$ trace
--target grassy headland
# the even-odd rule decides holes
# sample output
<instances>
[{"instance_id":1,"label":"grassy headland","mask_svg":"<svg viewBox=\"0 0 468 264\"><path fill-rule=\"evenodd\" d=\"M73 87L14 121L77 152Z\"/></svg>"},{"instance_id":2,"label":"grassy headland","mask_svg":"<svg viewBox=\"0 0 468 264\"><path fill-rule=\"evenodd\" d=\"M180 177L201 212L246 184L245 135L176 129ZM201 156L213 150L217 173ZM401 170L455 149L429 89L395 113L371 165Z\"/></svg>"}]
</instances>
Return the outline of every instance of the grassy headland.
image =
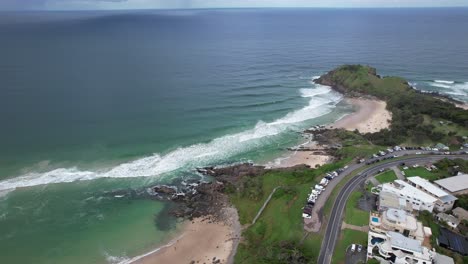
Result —
<instances>
[{"instance_id":1,"label":"grassy headland","mask_svg":"<svg viewBox=\"0 0 468 264\"><path fill-rule=\"evenodd\" d=\"M377 133L365 134L366 138L376 144L383 145L395 145L409 142L419 144L431 142L445 142L450 145L460 145L463 136L468 136L468 111L457 107L452 103L446 100L442 100L436 96L419 92L411 88L407 81L399 77L381 77L376 73L376 69L368 66L358 65L345 65L337 68L320 77L316 82L324 85L328 85L340 92L351 97L373 97L387 102L387 108L393 114L390 129L385 129ZM439 128L440 120L450 126Z\"/></svg>"}]
</instances>

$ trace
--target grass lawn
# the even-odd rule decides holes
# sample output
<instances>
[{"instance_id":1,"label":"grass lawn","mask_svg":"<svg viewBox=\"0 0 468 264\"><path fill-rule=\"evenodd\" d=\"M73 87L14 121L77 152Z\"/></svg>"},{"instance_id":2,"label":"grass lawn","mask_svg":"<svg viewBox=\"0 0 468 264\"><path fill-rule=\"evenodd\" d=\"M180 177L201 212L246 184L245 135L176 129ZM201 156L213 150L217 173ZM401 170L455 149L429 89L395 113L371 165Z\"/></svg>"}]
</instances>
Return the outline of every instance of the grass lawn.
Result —
<instances>
[{"instance_id":1,"label":"grass lawn","mask_svg":"<svg viewBox=\"0 0 468 264\"><path fill-rule=\"evenodd\" d=\"M406 170L402 170L404 173L406 177L416 176L420 176L420 177L428 180L433 181L438 179L438 175L434 173L427 170L426 168L422 167L417 167L415 168L411 167Z\"/></svg>"},{"instance_id":2,"label":"grass lawn","mask_svg":"<svg viewBox=\"0 0 468 264\"><path fill-rule=\"evenodd\" d=\"M358 202L361 196L362 196L362 192L357 191L353 191L355 192L352 192L347 202L345 210L345 219L344 221L348 224L350 224L360 226L368 225L369 217L369 212L368 212L358 209Z\"/></svg>"},{"instance_id":3,"label":"grass lawn","mask_svg":"<svg viewBox=\"0 0 468 264\"><path fill-rule=\"evenodd\" d=\"M345 263L345 255L347 247L354 243L355 244L359 244L363 245L363 250L366 248L368 236L366 232L357 231L348 229L345 229L341 231L340 237L335 249L332 259L332 263L335 264L340 264Z\"/></svg>"},{"instance_id":4,"label":"grass lawn","mask_svg":"<svg viewBox=\"0 0 468 264\"><path fill-rule=\"evenodd\" d=\"M305 234L303 229L302 208L305 204L310 189L325 172L335 170L344 165L340 162L332 164L325 165L317 169L292 172L271 172L257 178L255 184L246 184L247 191L234 191L230 194L230 200L238 210L241 224L250 224L257 212L272 190L277 186L284 186L277 190L255 225L250 226L242 232L243 240L239 246L235 259L235 263L280 263L280 258L286 255L294 255L296 251L302 253L309 261L315 261L319 253L322 240L322 234L311 234L300 244ZM254 199L245 194L251 194L253 191L260 194Z\"/></svg>"},{"instance_id":5,"label":"grass lawn","mask_svg":"<svg viewBox=\"0 0 468 264\"><path fill-rule=\"evenodd\" d=\"M376 176L374 177L381 183L385 183L392 182L398 178L393 170L389 170Z\"/></svg>"}]
</instances>

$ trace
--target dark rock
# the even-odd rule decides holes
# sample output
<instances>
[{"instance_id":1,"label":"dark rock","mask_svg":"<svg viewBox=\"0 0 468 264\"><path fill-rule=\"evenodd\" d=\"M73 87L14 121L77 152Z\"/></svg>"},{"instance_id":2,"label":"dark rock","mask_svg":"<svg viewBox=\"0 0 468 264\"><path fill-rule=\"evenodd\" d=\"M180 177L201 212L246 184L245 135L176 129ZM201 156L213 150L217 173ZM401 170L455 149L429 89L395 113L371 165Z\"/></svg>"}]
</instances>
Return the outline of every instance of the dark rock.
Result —
<instances>
[{"instance_id":1,"label":"dark rock","mask_svg":"<svg viewBox=\"0 0 468 264\"><path fill-rule=\"evenodd\" d=\"M175 194L177 192L177 188L172 186L163 185L153 186L152 189L153 191L159 194Z\"/></svg>"}]
</instances>

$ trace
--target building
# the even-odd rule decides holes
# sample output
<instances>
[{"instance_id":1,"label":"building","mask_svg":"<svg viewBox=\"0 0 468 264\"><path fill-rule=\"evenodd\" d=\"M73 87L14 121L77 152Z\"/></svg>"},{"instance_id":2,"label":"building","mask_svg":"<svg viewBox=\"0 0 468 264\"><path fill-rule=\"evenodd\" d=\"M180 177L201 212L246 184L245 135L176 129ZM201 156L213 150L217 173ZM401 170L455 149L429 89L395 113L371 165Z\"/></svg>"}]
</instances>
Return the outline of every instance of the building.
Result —
<instances>
[{"instance_id":1,"label":"building","mask_svg":"<svg viewBox=\"0 0 468 264\"><path fill-rule=\"evenodd\" d=\"M443 213L438 213L437 216L438 221L442 221L447 223L447 225L453 228L456 228L460 222L461 221L454 216Z\"/></svg>"},{"instance_id":2,"label":"building","mask_svg":"<svg viewBox=\"0 0 468 264\"><path fill-rule=\"evenodd\" d=\"M457 198L431 183L429 181L418 176L413 177L408 177L407 179L410 184L414 187L418 188L418 189L423 191L436 198L438 198L434 205L434 209L439 212L446 212L451 210Z\"/></svg>"},{"instance_id":3,"label":"building","mask_svg":"<svg viewBox=\"0 0 468 264\"><path fill-rule=\"evenodd\" d=\"M380 213L372 212L370 216L369 226L369 230L376 233L383 234L389 231L392 231L401 233L408 237L422 241L424 240L425 235L422 223L418 221L413 215L403 210L391 208Z\"/></svg>"},{"instance_id":4,"label":"building","mask_svg":"<svg viewBox=\"0 0 468 264\"><path fill-rule=\"evenodd\" d=\"M463 236L450 231L449 230L445 228L441 228L439 237L437 238L437 242L439 246L444 247L451 250L456 252L464 256L468 256L468 242L467 238Z\"/></svg>"},{"instance_id":5,"label":"building","mask_svg":"<svg viewBox=\"0 0 468 264\"><path fill-rule=\"evenodd\" d=\"M423 243L427 243L428 239L432 234L430 228L424 226L411 214L403 210L391 208L380 213L372 212L370 216L367 253L367 259L374 258L397 264L412 264L416 263L437 264L454 264L453 259L435 252L424 246Z\"/></svg>"},{"instance_id":6,"label":"building","mask_svg":"<svg viewBox=\"0 0 468 264\"><path fill-rule=\"evenodd\" d=\"M457 217L460 221L465 220L467 220L468 222L468 211L460 207L458 207L452 210L452 214Z\"/></svg>"},{"instance_id":7,"label":"building","mask_svg":"<svg viewBox=\"0 0 468 264\"><path fill-rule=\"evenodd\" d=\"M382 235L369 233L368 240L368 258L380 258L391 263L399 264L422 263L428 264L430 263L434 263L435 253L422 245L421 241L409 238L397 232L389 231Z\"/></svg>"},{"instance_id":8,"label":"building","mask_svg":"<svg viewBox=\"0 0 468 264\"><path fill-rule=\"evenodd\" d=\"M403 210L408 212L412 212L413 208L411 203L406 201L406 199L394 193L383 191L382 190L379 194L378 203L378 210L380 211L384 211L388 209L393 208Z\"/></svg>"},{"instance_id":9,"label":"building","mask_svg":"<svg viewBox=\"0 0 468 264\"><path fill-rule=\"evenodd\" d=\"M419 189L413 186L408 183L401 180L396 180L392 183L386 183L381 185L381 192L387 192L395 194L399 196L400 198L404 198L407 203L411 203L413 210L423 211L424 210L431 212L433 211L435 204L438 199Z\"/></svg>"},{"instance_id":10,"label":"building","mask_svg":"<svg viewBox=\"0 0 468 264\"><path fill-rule=\"evenodd\" d=\"M468 194L468 174L462 174L460 173L456 176L455 176L438 180L434 182L437 185L442 189L454 195Z\"/></svg>"}]
</instances>

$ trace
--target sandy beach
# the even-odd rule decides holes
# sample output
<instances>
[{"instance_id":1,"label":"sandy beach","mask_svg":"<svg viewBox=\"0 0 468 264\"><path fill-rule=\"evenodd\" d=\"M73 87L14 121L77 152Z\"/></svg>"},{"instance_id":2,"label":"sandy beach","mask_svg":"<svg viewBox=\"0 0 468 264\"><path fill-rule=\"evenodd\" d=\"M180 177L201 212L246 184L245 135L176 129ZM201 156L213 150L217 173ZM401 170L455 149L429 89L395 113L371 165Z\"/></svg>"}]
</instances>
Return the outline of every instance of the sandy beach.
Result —
<instances>
[{"instance_id":1,"label":"sandy beach","mask_svg":"<svg viewBox=\"0 0 468 264\"><path fill-rule=\"evenodd\" d=\"M156 252L139 257L134 258L133 260L125 263L140 264L152 264L171 263L175 264L204 263L232 263L233 255L237 246L240 236L240 226L238 219L236 208L226 208L224 213L225 219L220 221L213 221L210 217L206 218L199 218L192 221L187 221L179 236Z\"/></svg>"},{"instance_id":2,"label":"sandy beach","mask_svg":"<svg viewBox=\"0 0 468 264\"><path fill-rule=\"evenodd\" d=\"M342 118L329 126L329 128L343 128L351 131L357 129L361 133L374 133L389 127L391 118L391 114L386 108L386 102L382 101L365 99L357 98L347 98L346 101L351 104L357 108L355 112Z\"/></svg>"},{"instance_id":3,"label":"sandy beach","mask_svg":"<svg viewBox=\"0 0 468 264\"><path fill-rule=\"evenodd\" d=\"M356 98L345 98L346 102L354 106L356 111L346 116L327 126L327 128L343 128L352 131L356 129L362 133L373 133L389 127L391 118L391 113L386 108L386 104L384 101ZM312 151L297 151L292 153L288 153L285 157L277 159L275 162L266 164L269 167L275 168L282 167L288 167L303 164L309 165L311 168L328 163L332 160L332 156L314 154ZM318 145L313 141L301 145L304 147L317 149L323 147Z\"/></svg>"}]
</instances>

